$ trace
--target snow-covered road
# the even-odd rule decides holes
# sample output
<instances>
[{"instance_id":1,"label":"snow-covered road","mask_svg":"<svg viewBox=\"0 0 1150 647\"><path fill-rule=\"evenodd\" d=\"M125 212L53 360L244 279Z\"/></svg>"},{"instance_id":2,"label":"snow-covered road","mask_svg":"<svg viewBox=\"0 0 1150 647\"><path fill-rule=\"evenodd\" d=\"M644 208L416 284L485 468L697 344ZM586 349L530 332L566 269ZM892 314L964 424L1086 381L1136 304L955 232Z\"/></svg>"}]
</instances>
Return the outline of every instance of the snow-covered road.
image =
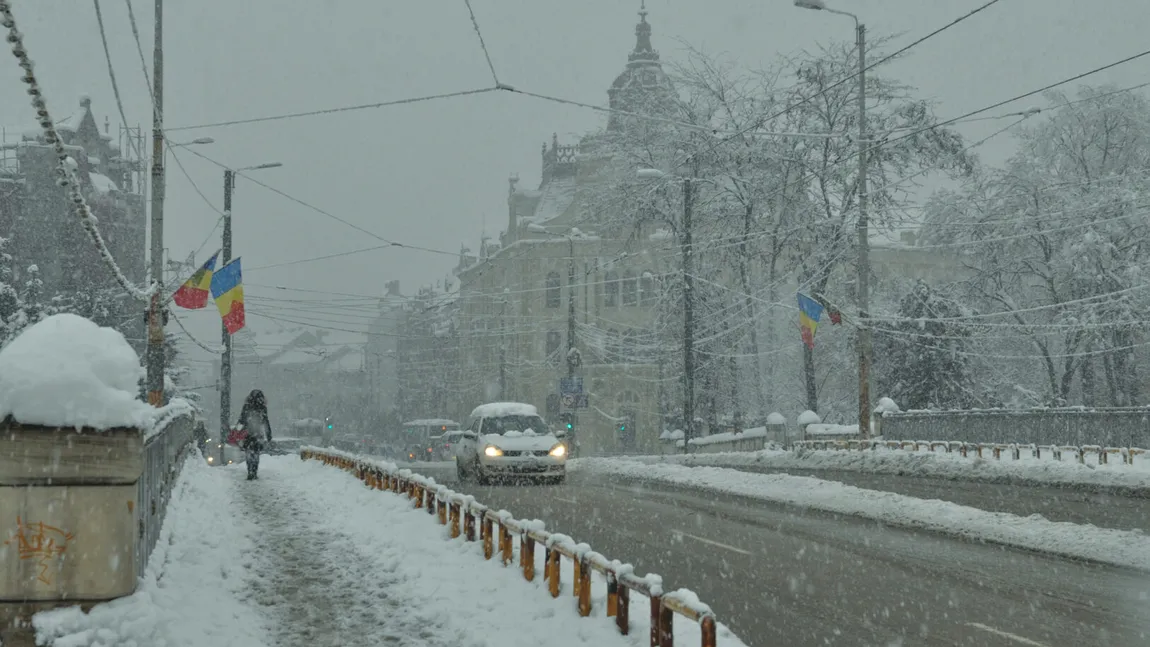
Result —
<instances>
[{"instance_id":1,"label":"snow-covered road","mask_svg":"<svg viewBox=\"0 0 1150 647\"><path fill-rule=\"evenodd\" d=\"M480 544L447 539L447 530L425 513L412 508L408 499L368 489L348 473L294 456L264 458L258 481L246 482L242 466L212 469L193 459L179 481L153 561L136 595L98 606L87 616L74 608L41 614L34 618L40 638L57 647L135 645L139 647L198 646L270 647L370 645L533 646L601 645L607 647L639 644L646 636L639 627L628 638L619 635L608 617L579 618L573 597L549 598L540 580L527 584L518 570L483 560Z\"/></svg>"}]
</instances>

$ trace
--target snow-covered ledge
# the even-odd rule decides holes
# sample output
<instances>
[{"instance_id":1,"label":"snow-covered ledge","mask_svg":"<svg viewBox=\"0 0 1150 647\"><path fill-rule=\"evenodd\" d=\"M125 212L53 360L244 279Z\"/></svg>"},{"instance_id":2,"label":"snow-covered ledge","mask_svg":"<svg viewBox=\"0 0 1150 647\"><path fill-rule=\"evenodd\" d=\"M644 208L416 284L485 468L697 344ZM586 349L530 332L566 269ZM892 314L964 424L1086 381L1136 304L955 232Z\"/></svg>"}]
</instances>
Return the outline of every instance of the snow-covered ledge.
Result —
<instances>
[{"instance_id":1,"label":"snow-covered ledge","mask_svg":"<svg viewBox=\"0 0 1150 647\"><path fill-rule=\"evenodd\" d=\"M6 628L16 618L59 604L93 603L133 593L142 560L138 557L150 526L158 526L166 499L166 486L191 440L193 408L182 400L158 410L136 399L141 371L139 358L120 333L74 315L54 315L30 327L0 351L0 424L4 438L0 458L0 601Z\"/></svg>"}]
</instances>

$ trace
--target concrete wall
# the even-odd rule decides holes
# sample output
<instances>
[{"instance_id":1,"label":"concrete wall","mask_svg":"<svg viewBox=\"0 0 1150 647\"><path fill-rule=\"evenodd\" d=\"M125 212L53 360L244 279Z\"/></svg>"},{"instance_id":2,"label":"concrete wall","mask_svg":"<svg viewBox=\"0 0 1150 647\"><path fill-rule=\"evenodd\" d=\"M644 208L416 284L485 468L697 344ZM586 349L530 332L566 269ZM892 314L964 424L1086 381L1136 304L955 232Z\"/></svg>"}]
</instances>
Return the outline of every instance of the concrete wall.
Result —
<instances>
[{"instance_id":1,"label":"concrete wall","mask_svg":"<svg viewBox=\"0 0 1150 647\"><path fill-rule=\"evenodd\" d=\"M161 431L146 438L138 429L82 430L28 426L6 420L0 427L6 442L0 457L0 616L0 637L5 645L30 644L26 621L29 614L56 606L79 604L83 606L132 594L155 543L180 466L192 446L193 417L181 416L167 420Z\"/></svg>"}]
</instances>

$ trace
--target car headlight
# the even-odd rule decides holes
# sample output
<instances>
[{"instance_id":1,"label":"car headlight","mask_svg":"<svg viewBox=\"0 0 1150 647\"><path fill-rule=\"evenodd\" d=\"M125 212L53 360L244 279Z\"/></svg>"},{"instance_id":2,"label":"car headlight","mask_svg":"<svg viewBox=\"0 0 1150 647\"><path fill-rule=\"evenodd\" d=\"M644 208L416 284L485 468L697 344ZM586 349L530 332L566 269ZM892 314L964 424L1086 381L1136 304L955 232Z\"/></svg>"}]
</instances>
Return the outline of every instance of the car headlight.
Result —
<instances>
[{"instance_id":1,"label":"car headlight","mask_svg":"<svg viewBox=\"0 0 1150 647\"><path fill-rule=\"evenodd\" d=\"M566 456L567 449L565 445L561 444L558 444L550 450L549 455L553 457L560 458Z\"/></svg>"},{"instance_id":2,"label":"car headlight","mask_svg":"<svg viewBox=\"0 0 1150 647\"><path fill-rule=\"evenodd\" d=\"M207 462L209 463L213 463L214 461L214 457L210 456L207 457Z\"/></svg>"},{"instance_id":3,"label":"car headlight","mask_svg":"<svg viewBox=\"0 0 1150 647\"><path fill-rule=\"evenodd\" d=\"M484 448L484 454L488 457L498 457L503 455L503 451L495 446L489 445Z\"/></svg>"}]
</instances>

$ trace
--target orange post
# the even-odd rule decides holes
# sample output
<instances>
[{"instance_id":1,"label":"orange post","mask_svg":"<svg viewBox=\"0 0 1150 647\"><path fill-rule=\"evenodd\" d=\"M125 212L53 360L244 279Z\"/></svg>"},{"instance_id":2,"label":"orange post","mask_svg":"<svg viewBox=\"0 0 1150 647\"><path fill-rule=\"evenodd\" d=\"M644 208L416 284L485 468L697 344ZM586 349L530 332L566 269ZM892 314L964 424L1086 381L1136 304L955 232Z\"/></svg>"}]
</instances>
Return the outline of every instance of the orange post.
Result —
<instances>
[{"instance_id":1,"label":"orange post","mask_svg":"<svg viewBox=\"0 0 1150 647\"><path fill-rule=\"evenodd\" d=\"M621 635L629 635L629 589L621 582L617 582L617 604L616 625Z\"/></svg>"},{"instance_id":2,"label":"orange post","mask_svg":"<svg viewBox=\"0 0 1150 647\"><path fill-rule=\"evenodd\" d=\"M616 576L613 572L609 571L606 576L607 582L607 605L606 616L613 617L617 616L618 610L619 588Z\"/></svg>"},{"instance_id":3,"label":"orange post","mask_svg":"<svg viewBox=\"0 0 1150 647\"><path fill-rule=\"evenodd\" d=\"M450 533L451 538L458 538L460 534L460 504L455 501L451 501L449 504L451 528Z\"/></svg>"},{"instance_id":4,"label":"orange post","mask_svg":"<svg viewBox=\"0 0 1150 647\"><path fill-rule=\"evenodd\" d=\"M716 624L715 619L710 616L705 616L700 622L702 638L702 647L717 647Z\"/></svg>"},{"instance_id":5,"label":"orange post","mask_svg":"<svg viewBox=\"0 0 1150 647\"><path fill-rule=\"evenodd\" d=\"M502 551L502 561L504 566L508 566L513 562L514 556L514 550L511 535L509 530L502 522L500 525L500 540Z\"/></svg>"},{"instance_id":6,"label":"orange post","mask_svg":"<svg viewBox=\"0 0 1150 647\"><path fill-rule=\"evenodd\" d=\"M534 580L535 572L535 540L525 531L521 536L520 559L523 569L524 578L529 582Z\"/></svg>"},{"instance_id":7,"label":"orange post","mask_svg":"<svg viewBox=\"0 0 1150 647\"><path fill-rule=\"evenodd\" d=\"M464 534L466 541L473 542L476 540L475 533L475 520L474 515L469 509L464 515Z\"/></svg>"},{"instance_id":8,"label":"orange post","mask_svg":"<svg viewBox=\"0 0 1150 647\"><path fill-rule=\"evenodd\" d=\"M437 509L439 521L441 525L447 525L447 506L445 501L439 500L437 496L436 497Z\"/></svg>"},{"instance_id":9,"label":"orange post","mask_svg":"<svg viewBox=\"0 0 1150 647\"><path fill-rule=\"evenodd\" d=\"M420 486L423 493L425 504L429 515L434 513L435 509L434 502L434 492L426 487Z\"/></svg>"},{"instance_id":10,"label":"orange post","mask_svg":"<svg viewBox=\"0 0 1150 647\"><path fill-rule=\"evenodd\" d=\"M591 615L591 569L586 563L581 560L576 560L576 572L575 587L578 592L578 608L580 616L585 617Z\"/></svg>"},{"instance_id":11,"label":"orange post","mask_svg":"<svg viewBox=\"0 0 1150 647\"><path fill-rule=\"evenodd\" d=\"M661 629L661 620L662 604L661 595L651 595L649 599L650 605L650 647L662 647L661 638L662 634Z\"/></svg>"},{"instance_id":12,"label":"orange post","mask_svg":"<svg viewBox=\"0 0 1150 647\"><path fill-rule=\"evenodd\" d=\"M578 598L580 596L582 584L582 574L584 566L578 558L573 558L573 595Z\"/></svg>"},{"instance_id":13,"label":"orange post","mask_svg":"<svg viewBox=\"0 0 1150 647\"><path fill-rule=\"evenodd\" d=\"M674 611L664 606L660 610L659 616L660 636L661 641L659 647L674 647L673 629Z\"/></svg>"},{"instance_id":14,"label":"orange post","mask_svg":"<svg viewBox=\"0 0 1150 647\"><path fill-rule=\"evenodd\" d=\"M485 559L490 560L493 555L493 525L491 520L485 514L481 521L481 534L483 545Z\"/></svg>"},{"instance_id":15,"label":"orange post","mask_svg":"<svg viewBox=\"0 0 1150 647\"><path fill-rule=\"evenodd\" d=\"M548 557L549 559L548 569L550 573L548 581L550 593L553 598L559 597L560 593L560 567L561 555L559 551L552 549Z\"/></svg>"}]
</instances>

